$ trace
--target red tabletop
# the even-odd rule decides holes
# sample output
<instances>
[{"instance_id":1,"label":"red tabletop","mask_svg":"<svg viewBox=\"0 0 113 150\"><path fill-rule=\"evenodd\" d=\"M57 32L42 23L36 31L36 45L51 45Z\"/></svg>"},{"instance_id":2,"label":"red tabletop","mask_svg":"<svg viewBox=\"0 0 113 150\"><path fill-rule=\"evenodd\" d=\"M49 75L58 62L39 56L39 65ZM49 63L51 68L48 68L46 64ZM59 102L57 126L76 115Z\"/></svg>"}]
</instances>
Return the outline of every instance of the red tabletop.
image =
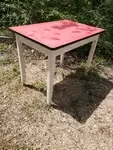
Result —
<instances>
[{"instance_id":1,"label":"red tabletop","mask_svg":"<svg viewBox=\"0 0 113 150\"><path fill-rule=\"evenodd\" d=\"M104 31L104 29L99 28L83 24L76 22L74 22L70 20L61 20L57 21L49 22L35 24L19 26L11 27L8 28L19 34L36 42L53 50L66 45L76 42L81 40L92 36L100 33Z\"/></svg>"}]
</instances>

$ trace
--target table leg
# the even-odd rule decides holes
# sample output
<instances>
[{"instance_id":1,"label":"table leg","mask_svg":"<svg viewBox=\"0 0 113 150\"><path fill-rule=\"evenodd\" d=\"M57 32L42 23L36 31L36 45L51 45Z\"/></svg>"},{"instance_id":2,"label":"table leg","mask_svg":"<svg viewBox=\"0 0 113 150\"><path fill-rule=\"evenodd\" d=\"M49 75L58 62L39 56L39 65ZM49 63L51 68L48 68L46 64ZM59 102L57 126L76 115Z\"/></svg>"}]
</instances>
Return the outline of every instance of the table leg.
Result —
<instances>
[{"instance_id":1,"label":"table leg","mask_svg":"<svg viewBox=\"0 0 113 150\"><path fill-rule=\"evenodd\" d=\"M60 63L62 66L63 62L65 53L64 55L64 53L60 55Z\"/></svg>"},{"instance_id":2,"label":"table leg","mask_svg":"<svg viewBox=\"0 0 113 150\"><path fill-rule=\"evenodd\" d=\"M92 42L91 48L89 54L87 62L87 65L90 66L92 61L93 56L95 51L98 40L98 37L96 40Z\"/></svg>"},{"instance_id":3,"label":"table leg","mask_svg":"<svg viewBox=\"0 0 113 150\"><path fill-rule=\"evenodd\" d=\"M25 82L25 66L23 54L23 47L22 42L19 41L18 36L16 36L17 52L18 52L19 65L20 67L21 80L22 86Z\"/></svg>"},{"instance_id":4,"label":"table leg","mask_svg":"<svg viewBox=\"0 0 113 150\"><path fill-rule=\"evenodd\" d=\"M54 75L55 65L55 61L56 57L54 56L48 56L48 65L47 78L47 104L50 104L52 99L53 91Z\"/></svg>"}]
</instances>

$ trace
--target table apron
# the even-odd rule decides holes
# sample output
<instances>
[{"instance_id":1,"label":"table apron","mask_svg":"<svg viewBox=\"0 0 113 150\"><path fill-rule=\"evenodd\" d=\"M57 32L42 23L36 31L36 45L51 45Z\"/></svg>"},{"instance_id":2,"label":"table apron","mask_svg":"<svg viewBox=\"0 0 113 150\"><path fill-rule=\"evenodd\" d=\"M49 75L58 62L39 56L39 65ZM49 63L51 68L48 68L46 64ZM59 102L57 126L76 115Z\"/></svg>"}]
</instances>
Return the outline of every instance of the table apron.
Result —
<instances>
[{"instance_id":1,"label":"table apron","mask_svg":"<svg viewBox=\"0 0 113 150\"><path fill-rule=\"evenodd\" d=\"M44 53L46 56L50 56L54 55L52 56L57 56L72 50L74 50L74 49L84 45L91 42L98 40L99 36L99 34L96 35L85 39L83 40L81 40L72 44L70 44L61 48L59 48L55 50L50 50L50 49L43 46L37 43L33 42L33 41L22 36L18 34L16 34L17 39L21 42L28 46L29 46L34 49L39 51L40 52Z\"/></svg>"},{"instance_id":2,"label":"table apron","mask_svg":"<svg viewBox=\"0 0 113 150\"><path fill-rule=\"evenodd\" d=\"M56 50L52 51L56 57L57 56L67 52L75 49L76 48L77 48L86 44L94 41L98 41L99 35L100 34L94 36L84 39L85 40L81 40L77 42L63 47Z\"/></svg>"},{"instance_id":3,"label":"table apron","mask_svg":"<svg viewBox=\"0 0 113 150\"><path fill-rule=\"evenodd\" d=\"M40 52L46 54L44 55L49 56L50 55L51 51L45 47L37 43L36 43L31 40L24 37L20 35L16 34L17 39L21 42L30 47Z\"/></svg>"}]
</instances>

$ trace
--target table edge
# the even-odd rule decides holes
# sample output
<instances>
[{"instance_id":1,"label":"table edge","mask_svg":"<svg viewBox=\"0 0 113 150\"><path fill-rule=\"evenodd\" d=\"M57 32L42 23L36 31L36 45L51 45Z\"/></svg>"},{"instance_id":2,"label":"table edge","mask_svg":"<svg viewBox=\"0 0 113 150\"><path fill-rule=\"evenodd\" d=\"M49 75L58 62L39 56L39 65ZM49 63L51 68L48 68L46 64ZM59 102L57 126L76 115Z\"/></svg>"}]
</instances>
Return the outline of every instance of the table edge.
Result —
<instances>
[{"instance_id":1,"label":"table edge","mask_svg":"<svg viewBox=\"0 0 113 150\"><path fill-rule=\"evenodd\" d=\"M82 40L85 40L86 39L94 36L102 33L106 31L104 30L98 33L96 33L87 37L74 41L67 44L63 45L53 48L43 44L32 39L24 35L22 35L22 34L15 31L10 28L8 28L8 29L17 34L24 37L25 38L30 40L36 43L37 44L38 44L44 47L50 49L48 50L54 51L58 49L62 48L71 44L76 43Z\"/></svg>"}]
</instances>

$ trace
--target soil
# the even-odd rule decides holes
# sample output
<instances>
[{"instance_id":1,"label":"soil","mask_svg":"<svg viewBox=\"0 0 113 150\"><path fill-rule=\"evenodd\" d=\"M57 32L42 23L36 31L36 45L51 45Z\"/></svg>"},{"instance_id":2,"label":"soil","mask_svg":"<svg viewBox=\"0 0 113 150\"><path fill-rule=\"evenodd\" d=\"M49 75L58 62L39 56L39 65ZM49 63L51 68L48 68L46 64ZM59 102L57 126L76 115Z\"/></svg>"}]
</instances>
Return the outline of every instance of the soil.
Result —
<instances>
[{"instance_id":1,"label":"soil","mask_svg":"<svg viewBox=\"0 0 113 150\"><path fill-rule=\"evenodd\" d=\"M92 74L91 76L87 75L79 69L80 62L78 61L76 56L73 52L71 53L67 53L65 57L64 63L61 67L59 64L59 57L57 58L56 65L53 99L52 100L54 104L49 107L46 103L46 84L47 78L46 74L47 70L47 57L37 51L24 46L24 52L26 68L26 86L21 86L20 80L20 76L17 56L15 44L6 44L6 45L0 44L0 46L2 45L2 49L0 52L0 150L69 150L113 150L113 68L110 66L99 65L98 73L99 73L98 77Z\"/></svg>"}]
</instances>

